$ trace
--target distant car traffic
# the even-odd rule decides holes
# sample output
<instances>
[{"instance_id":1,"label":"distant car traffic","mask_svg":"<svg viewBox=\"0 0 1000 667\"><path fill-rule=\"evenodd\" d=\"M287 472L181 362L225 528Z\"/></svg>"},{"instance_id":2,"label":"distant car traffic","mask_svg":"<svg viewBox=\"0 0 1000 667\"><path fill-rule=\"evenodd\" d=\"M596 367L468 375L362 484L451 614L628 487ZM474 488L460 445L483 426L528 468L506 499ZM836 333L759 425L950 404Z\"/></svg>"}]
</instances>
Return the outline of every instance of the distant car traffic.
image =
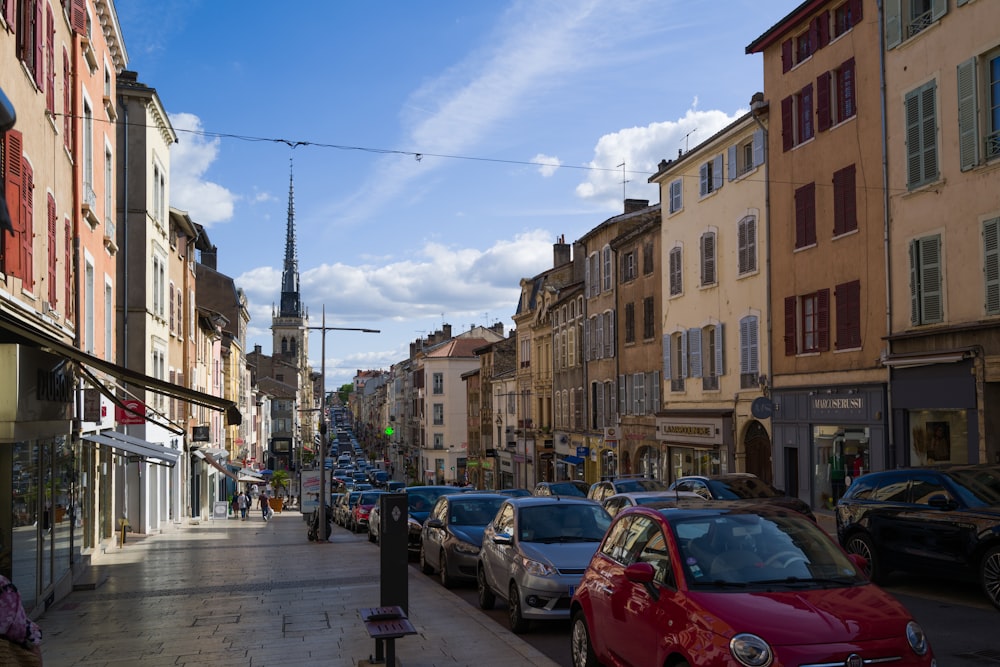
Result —
<instances>
[{"instance_id":1,"label":"distant car traffic","mask_svg":"<svg viewBox=\"0 0 1000 667\"><path fill-rule=\"evenodd\" d=\"M506 488L498 491L497 493L513 497L518 497L529 496L533 495L531 491L527 489L521 488Z\"/></svg>"},{"instance_id":2,"label":"distant car traffic","mask_svg":"<svg viewBox=\"0 0 1000 667\"><path fill-rule=\"evenodd\" d=\"M953 465L889 470L869 473L854 479L835 507L838 539L848 552L859 554L867 560L870 577L878 583L892 570L907 571L927 576L977 581L992 604L1000 610L1000 465Z\"/></svg>"},{"instance_id":3,"label":"distant car traffic","mask_svg":"<svg viewBox=\"0 0 1000 667\"><path fill-rule=\"evenodd\" d=\"M552 496L556 495L565 496L587 497L587 493L589 489L589 485L579 480L566 480L555 482L538 482L531 493L536 496Z\"/></svg>"},{"instance_id":4,"label":"distant car traffic","mask_svg":"<svg viewBox=\"0 0 1000 667\"><path fill-rule=\"evenodd\" d=\"M590 486L586 497L602 502L611 496L620 493L632 492L663 491L668 490L669 486L666 482L641 476L627 476L596 482Z\"/></svg>"},{"instance_id":5,"label":"distant car traffic","mask_svg":"<svg viewBox=\"0 0 1000 667\"><path fill-rule=\"evenodd\" d=\"M821 528L798 513L784 508L729 501L704 504L702 509L633 507L618 513L587 568L571 602L571 650L573 666L594 667L601 664L688 667L844 666L887 665L934 667L937 663L923 630L899 601L869 581L854 561Z\"/></svg>"},{"instance_id":6,"label":"distant car traffic","mask_svg":"<svg viewBox=\"0 0 1000 667\"><path fill-rule=\"evenodd\" d=\"M509 625L514 633L527 633L532 620L565 619L569 617L569 602L585 569L612 519L598 503L588 499L565 496L532 496L506 499L492 522L485 528L477 572L478 603L482 609L492 609L498 596L507 602Z\"/></svg>"},{"instance_id":7,"label":"distant car traffic","mask_svg":"<svg viewBox=\"0 0 1000 667\"><path fill-rule=\"evenodd\" d=\"M601 504L612 517L625 508L640 505L654 505L661 507L672 505L677 506L687 500L704 502L703 498L696 493L683 491L642 491L640 492L626 492L613 495L605 499Z\"/></svg>"},{"instance_id":8,"label":"distant car traffic","mask_svg":"<svg viewBox=\"0 0 1000 667\"><path fill-rule=\"evenodd\" d=\"M444 587L451 587L460 581L475 581L477 564L485 527L493 520L501 504L508 497L500 494L471 492L458 494L447 494L440 497L423 525L419 560L421 569L426 574L438 573Z\"/></svg>"},{"instance_id":9,"label":"distant car traffic","mask_svg":"<svg viewBox=\"0 0 1000 667\"><path fill-rule=\"evenodd\" d=\"M794 510L806 516L815 522L815 516L810 506L800 498L788 496L764 480L750 473L728 473L709 476L690 475L678 478L669 486L670 490L688 491L696 493L709 500L727 500L769 504Z\"/></svg>"}]
</instances>

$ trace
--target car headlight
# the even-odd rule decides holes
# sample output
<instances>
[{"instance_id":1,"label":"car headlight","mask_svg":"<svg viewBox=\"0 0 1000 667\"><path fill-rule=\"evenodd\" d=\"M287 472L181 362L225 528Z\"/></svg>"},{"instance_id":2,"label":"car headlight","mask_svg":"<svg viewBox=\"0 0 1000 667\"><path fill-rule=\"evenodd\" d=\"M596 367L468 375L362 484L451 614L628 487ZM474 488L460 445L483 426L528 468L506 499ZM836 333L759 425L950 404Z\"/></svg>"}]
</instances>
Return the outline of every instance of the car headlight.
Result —
<instances>
[{"instance_id":1,"label":"car headlight","mask_svg":"<svg viewBox=\"0 0 1000 667\"><path fill-rule=\"evenodd\" d=\"M556 573L556 569L547 564L524 557L522 557L522 566L527 573L534 576L550 576Z\"/></svg>"},{"instance_id":2,"label":"car headlight","mask_svg":"<svg viewBox=\"0 0 1000 667\"><path fill-rule=\"evenodd\" d=\"M767 642L758 636L747 633L741 633L733 637L730 642L730 650L733 656L740 664L749 667L766 667L772 663L773 653Z\"/></svg>"},{"instance_id":3,"label":"car headlight","mask_svg":"<svg viewBox=\"0 0 1000 667\"><path fill-rule=\"evenodd\" d=\"M472 544L464 542L459 541L454 543L454 550L459 553L467 554L472 555L476 555L480 552L480 548Z\"/></svg>"},{"instance_id":4,"label":"car headlight","mask_svg":"<svg viewBox=\"0 0 1000 667\"><path fill-rule=\"evenodd\" d=\"M907 640L912 650L918 655L923 656L929 651L929 645L926 636L920 625L915 621L910 621L906 627L906 634Z\"/></svg>"}]
</instances>

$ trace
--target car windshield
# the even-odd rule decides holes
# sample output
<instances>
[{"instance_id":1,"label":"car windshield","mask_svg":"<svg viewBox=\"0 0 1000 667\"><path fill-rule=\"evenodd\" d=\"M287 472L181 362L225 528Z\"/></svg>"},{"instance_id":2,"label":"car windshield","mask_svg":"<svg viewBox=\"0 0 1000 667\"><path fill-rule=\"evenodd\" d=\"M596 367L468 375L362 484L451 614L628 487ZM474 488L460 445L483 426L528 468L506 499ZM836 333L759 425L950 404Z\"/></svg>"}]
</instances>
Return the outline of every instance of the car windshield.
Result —
<instances>
[{"instance_id":1,"label":"car windshield","mask_svg":"<svg viewBox=\"0 0 1000 667\"><path fill-rule=\"evenodd\" d=\"M656 491L663 491L669 488L667 484L659 480L649 479L632 479L630 480L619 480L614 483L617 492L633 492Z\"/></svg>"},{"instance_id":2,"label":"car windshield","mask_svg":"<svg viewBox=\"0 0 1000 667\"><path fill-rule=\"evenodd\" d=\"M951 471L948 476L957 484L957 493L967 505L972 507L993 506L1000 506L1000 466L995 467L991 466Z\"/></svg>"},{"instance_id":3,"label":"car windshield","mask_svg":"<svg viewBox=\"0 0 1000 667\"><path fill-rule=\"evenodd\" d=\"M519 540L526 542L601 542L612 518L601 506L595 503L552 503L521 507L518 522Z\"/></svg>"},{"instance_id":4,"label":"car windshield","mask_svg":"<svg viewBox=\"0 0 1000 667\"><path fill-rule=\"evenodd\" d=\"M727 479L709 480L707 482L715 499L734 500L752 498L765 498L778 497L782 495L776 489L766 482L756 477L736 477Z\"/></svg>"},{"instance_id":5,"label":"car windshield","mask_svg":"<svg viewBox=\"0 0 1000 667\"><path fill-rule=\"evenodd\" d=\"M359 504L364 505L375 505L378 501L379 493L364 492L360 497Z\"/></svg>"},{"instance_id":6,"label":"car windshield","mask_svg":"<svg viewBox=\"0 0 1000 667\"><path fill-rule=\"evenodd\" d=\"M408 490L408 510L418 512L426 512L430 510L439 497L445 493L445 490L434 488L423 488L418 491L413 489Z\"/></svg>"},{"instance_id":7,"label":"car windshield","mask_svg":"<svg viewBox=\"0 0 1000 667\"><path fill-rule=\"evenodd\" d=\"M587 493L586 490L581 489L580 486L571 482L560 482L558 483L550 483L549 487L551 495L573 496L586 497Z\"/></svg>"},{"instance_id":8,"label":"car windshield","mask_svg":"<svg viewBox=\"0 0 1000 667\"><path fill-rule=\"evenodd\" d=\"M448 510L450 525L479 526L484 526L491 522L497 513L504 498L463 498L459 496L450 500Z\"/></svg>"},{"instance_id":9,"label":"car windshield","mask_svg":"<svg viewBox=\"0 0 1000 667\"><path fill-rule=\"evenodd\" d=\"M753 513L739 513L675 516L664 513L679 544L685 565L685 576L690 586L702 589L759 586L774 588L793 588L838 585L842 586L858 585L868 582L839 547L816 525L798 515L760 515Z\"/></svg>"}]
</instances>

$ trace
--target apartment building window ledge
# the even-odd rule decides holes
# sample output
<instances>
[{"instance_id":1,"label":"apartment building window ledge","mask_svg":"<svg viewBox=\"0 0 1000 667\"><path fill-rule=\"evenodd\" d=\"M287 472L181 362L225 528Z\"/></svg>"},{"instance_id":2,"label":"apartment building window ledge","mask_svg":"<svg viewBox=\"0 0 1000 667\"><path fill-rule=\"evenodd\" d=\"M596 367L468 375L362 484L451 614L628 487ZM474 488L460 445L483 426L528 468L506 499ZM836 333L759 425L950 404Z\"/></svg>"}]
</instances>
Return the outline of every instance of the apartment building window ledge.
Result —
<instances>
[{"instance_id":1,"label":"apartment building window ledge","mask_svg":"<svg viewBox=\"0 0 1000 667\"><path fill-rule=\"evenodd\" d=\"M940 189L947 184L947 179L943 178L939 178L934 181L915 186L900 195L904 199L915 196L928 193L940 194Z\"/></svg>"},{"instance_id":2,"label":"apartment building window ledge","mask_svg":"<svg viewBox=\"0 0 1000 667\"><path fill-rule=\"evenodd\" d=\"M103 98L104 107L110 121L115 122L117 121L117 112L115 108L114 100L109 96L105 95Z\"/></svg>"},{"instance_id":3,"label":"apartment building window ledge","mask_svg":"<svg viewBox=\"0 0 1000 667\"><path fill-rule=\"evenodd\" d=\"M81 211L85 220L92 230L96 228L101 224L91 204L85 201L81 206Z\"/></svg>"}]
</instances>

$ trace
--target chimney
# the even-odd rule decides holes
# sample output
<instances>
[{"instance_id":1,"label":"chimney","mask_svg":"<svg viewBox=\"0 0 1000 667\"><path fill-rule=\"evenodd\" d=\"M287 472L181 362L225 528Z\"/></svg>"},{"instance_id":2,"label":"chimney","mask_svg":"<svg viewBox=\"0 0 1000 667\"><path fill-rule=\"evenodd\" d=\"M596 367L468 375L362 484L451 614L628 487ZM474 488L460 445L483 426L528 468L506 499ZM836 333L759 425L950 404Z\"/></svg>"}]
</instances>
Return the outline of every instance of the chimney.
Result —
<instances>
[{"instance_id":1,"label":"chimney","mask_svg":"<svg viewBox=\"0 0 1000 667\"><path fill-rule=\"evenodd\" d=\"M557 268L571 262L571 246L565 242L565 236L561 235L553 247L553 267Z\"/></svg>"},{"instance_id":2,"label":"chimney","mask_svg":"<svg viewBox=\"0 0 1000 667\"><path fill-rule=\"evenodd\" d=\"M204 266L213 270L217 270L217 257L218 253L217 246L212 245L210 249L202 249L200 252L200 263L204 265Z\"/></svg>"},{"instance_id":3,"label":"chimney","mask_svg":"<svg viewBox=\"0 0 1000 667\"><path fill-rule=\"evenodd\" d=\"M489 329L502 336L503 336L504 332L504 327L503 323L498 321Z\"/></svg>"},{"instance_id":4,"label":"chimney","mask_svg":"<svg viewBox=\"0 0 1000 667\"><path fill-rule=\"evenodd\" d=\"M259 343L254 346L254 353L258 356L262 354L262 347Z\"/></svg>"},{"instance_id":5,"label":"chimney","mask_svg":"<svg viewBox=\"0 0 1000 667\"><path fill-rule=\"evenodd\" d=\"M625 199L624 204L624 212L627 214L642 210L649 207L649 200L631 199Z\"/></svg>"},{"instance_id":6,"label":"chimney","mask_svg":"<svg viewBox=\"0 0 1000 667\"><path fill-rule=\"evenodd\" d=\"M440 339L443 341L450 340L452 337L452 326L449 324L443 324L443 332L441 332L443 337Z\"/></svg>"}]
</instances>

